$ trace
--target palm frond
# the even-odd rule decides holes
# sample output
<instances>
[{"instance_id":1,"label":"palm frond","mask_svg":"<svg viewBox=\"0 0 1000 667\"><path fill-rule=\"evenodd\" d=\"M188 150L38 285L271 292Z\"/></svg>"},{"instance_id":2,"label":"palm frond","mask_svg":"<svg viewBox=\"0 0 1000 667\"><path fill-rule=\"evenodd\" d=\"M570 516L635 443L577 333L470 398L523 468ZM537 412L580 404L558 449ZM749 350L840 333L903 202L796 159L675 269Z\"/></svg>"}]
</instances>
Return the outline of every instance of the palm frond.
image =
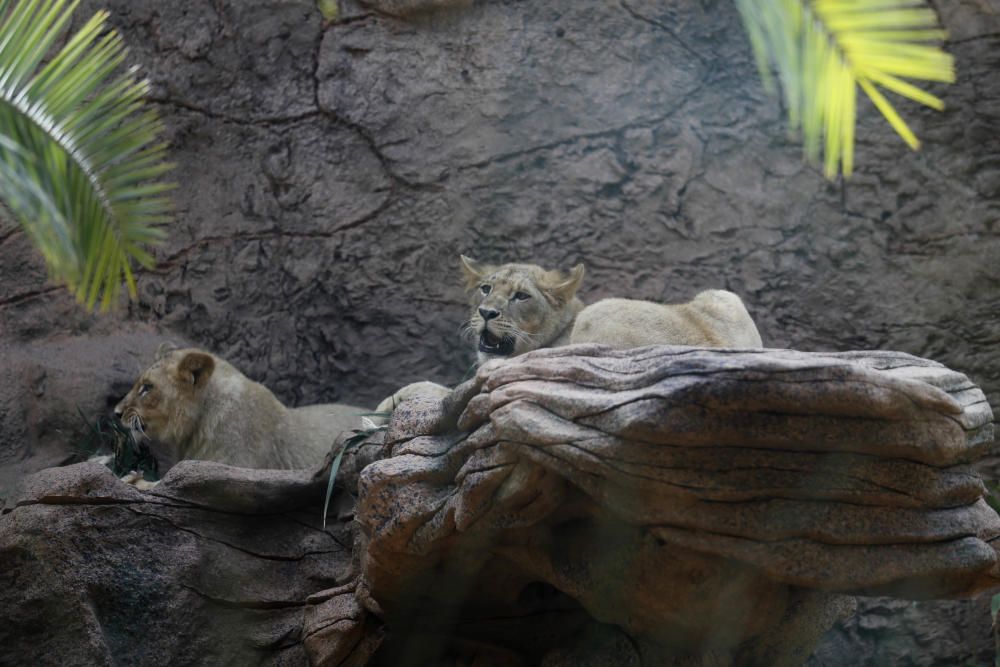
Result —
<instances>
[{"instance_id":1,"label":"palm frond","mask_svg":"<svg viewBox=\"0 0 1000 667\"><path fill-rule=\"evenodd\" d=\"M99 300L103 309L118 301L123 280L134 299L136 292L131 261L149 266L153 259L143 247L163 239L162 225L170 220L171 206L165 194L173 185L155 181L172 167L164 162L166 145L156 140L163 127L154 113L142 109L149 83L137 79L134 70L119 72L127 52L119 35L106 27L106 12L95 14L53 55L53 47L64 32L79 0L0 0L0 196L41 252L54 279L65 283L89 309Z\"/></svg>"},{"instance_id":2,"label":"palm frond","mask_svg":"<svg viewBox=\"0 0 1000 667\"><path fill-rule=\"evenodd\" d=\"M839 173L849 176L853 169L857 86L863 90L896 131L913 150L919 148L919 141L879 87L940 111L945 106L942 100L903 79L954 82L954 59L937 45L947 35L938 25L936 14L920 0L736 0L766 89L773 91L772 64L780 82L791 128L802 132L805 154L810 161L818 162L822 151L825 176L832 179Z\"/></svg>"}]
</instances>

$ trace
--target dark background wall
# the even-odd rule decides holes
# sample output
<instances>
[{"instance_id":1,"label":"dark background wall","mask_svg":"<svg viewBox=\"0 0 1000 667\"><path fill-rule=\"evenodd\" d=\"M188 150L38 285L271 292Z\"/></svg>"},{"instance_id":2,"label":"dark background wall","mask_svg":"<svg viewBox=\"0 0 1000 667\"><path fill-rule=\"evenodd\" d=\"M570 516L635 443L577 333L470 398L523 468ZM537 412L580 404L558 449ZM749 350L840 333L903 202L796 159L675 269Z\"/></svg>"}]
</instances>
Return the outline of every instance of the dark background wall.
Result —
<instances>
[{"instance_id":1,"label":"dark background wall","mask_svg":"<svg viewBox=\"0 0 1000 667\"><path fill-rule=\"evenodd\" d=\"M948 103L941 114L902 101L898 104L925 146L912 154L868 103L861 103L856 175L848 182L830 183L800 159L801 147L786 135L778 103L764 96L732 0L484 0L472 8L404 23L343 1L341 22L326 26L312 2L249 0L86 0L79 16L106 6L150 79L177 165L177 222L156 254L159 266L139 275L140 299L115 315L89 316L59 287L46 283L42 263L18 228L0 222L0 350L14 360L46 345L101 349L111 359L119 348L105 336L128 329L193 342L223 355L293 405L337 400L371 405L399 385L422 378L455 383L474 358L457 337L466 310L456 267L459 252L490 260L526 260L566 268L579 261L586 263L585 300L615 295L668 301L686 299L703 288L724 287L743 295L768 346L810 350L897 349L932 358L970 375L1000 406L1000 5L994 0L936 0L958 68L958 84L933 87ZM51 389L17 394L1 408L0 464L27 470L52 461L23 443L32 419L24 405L70 399ZM130 364L73 386L101 407L124 389L149 346L129 347ZM957 664L984 649L989 622L976 619L953 656Z\"/></svg>"}]
</instances>

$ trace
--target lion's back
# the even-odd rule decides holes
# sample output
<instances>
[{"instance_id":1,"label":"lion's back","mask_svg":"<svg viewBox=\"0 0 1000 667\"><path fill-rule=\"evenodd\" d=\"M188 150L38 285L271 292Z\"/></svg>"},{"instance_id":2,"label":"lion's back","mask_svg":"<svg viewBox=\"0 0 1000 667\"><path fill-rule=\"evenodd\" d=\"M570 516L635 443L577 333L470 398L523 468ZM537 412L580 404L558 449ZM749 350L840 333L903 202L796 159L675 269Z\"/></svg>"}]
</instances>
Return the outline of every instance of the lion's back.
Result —
<instances>
[{"instance_id":1,"label":"lion's back","mask_svg":"<svg viewBox=\"0 0 1000 667\"><path fill-rule=\"evenodd\" d=\"M724 290L708 290L699 294L691 302L680 304L662 304L650 301L615 298L604 299L586 307L578 314L570 339L570 343L600 343L621 349L660 344L717 347L761 347L762 343L756 327L739 296Z\"/></svg>"}]
</instances>

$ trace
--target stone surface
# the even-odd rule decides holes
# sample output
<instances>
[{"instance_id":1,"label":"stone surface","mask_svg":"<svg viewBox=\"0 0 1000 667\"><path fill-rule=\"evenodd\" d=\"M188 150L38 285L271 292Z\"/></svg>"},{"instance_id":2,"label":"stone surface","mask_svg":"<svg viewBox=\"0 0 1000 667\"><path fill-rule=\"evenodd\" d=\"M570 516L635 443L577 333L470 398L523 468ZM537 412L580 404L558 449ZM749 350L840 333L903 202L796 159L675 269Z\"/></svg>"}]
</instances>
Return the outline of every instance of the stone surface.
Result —
<instances>
[{"instance_id":1,"label":"stone surface","mask_svg":"<svg viewBox=\"0 0 1000 667\"><path fill-rule=\"evenodd\" d=\"M913 599L962 596L999 586L995 543L1000 535L1000 517L981 499L985 488L970 467L993 444L993 416L981 392L964 376L935 363L898 353L825 355L783 351L721 351L674 347L613 351L597 346L571 346L485 364L454 400L405 403L396 413L383 440L393 455L364 467L359 478L357 518L368 542L361 558L364 586L391 624L412 611L413 598L432 601L442 594L419 574L444 568L469 581L470 599L508 615L519 591L539 581L571 597L596 620L619 627L628 635L643 664L666 664L684 654L695 664L801 664L833 621L853 609L842 595L884 594Z\"/></svg>"},{"instance_id":2,"label":"stone surface","mask_svg":"<svg viewBox=\"0 0 1000 667\"><path fill-rule=\"evenodd\" d=\"M258 0L164 3L147 0L84 0L80 17L106 7L154 85L154 95L166 121L180 188L173 194L179 215L154 269L139 274L140 300L115 316L87 316L60 287L46 283L41 260L15 226L0 221L0 369L0 496L9 496L13 479L71 456L70 440L45 439L50 418L73 421L72 405L96 411L124 389L126 371L100 372L85 353L72 357L79 380L31 408L31 374L20 372L50 340L83 339L82 351L127 327L205 347L228 358L291 405L340 401L371 404L405 383L424 378L455 384L474 358L461 350L457 330L465 314L457 273L459 251L488 260L527 259L555 266L588 265L582 296L591 301L610 295L682 301L704 287L726 287L743 296L768 346L807 350L896 349L935 359L966 373L1000 405L1000 286L995 269L1000 253L1000 13L985 0L935 0L957 59L958 83L936 89L948 106L939 114L900 101L901 111L924 142L923 151L911 154L866 102L861 105L856 176L847 183L830 184L799 159L800 147L786 138L777 103L764 97L732 1L583 3L576 0L482 0L470 8L402 21L341 0L341 22L326 25L310 0ZM991 649L988 637L965 626L924 632L926 654L964 641ZM877 633L849 632L853 655Z\"/></svg>"},{"instance_id":3,"label":"stone surface","mask_svg":"<svg viewBox=\"0 0 1000 667\"><path fill-rule=\"evenodd\" d=\"M831 630L806 664L810 667L878 667L886 665L898 665L906 667L964 667L995 664L995 653L990 608L990 594L968 600L909 601L887 598L859 598L857 613Z\"/></svg>"},{"instance_id":4,"label":"stone surface","mask_svg":"<svg viewBox=\"0 0 1000 667\"><path fill-rule=\"evenodd\" d=\"M962 597L1000 588L1000 517L981 499L985 489L972 467L993 440L994 416L969 378L934 362L892 352L821 354L769 350L718 350L664 346L619 352L598 346L571 346L489 363L447 397L405 401L387 426L345 452L325 527L321 513L329 461L317 471L246 470L209 462L181 461L149 493L141 493L93 462L47 469L29 477L0 519L0 664L157 664L484 665L801 665L835 622L853 616L856 595L884 594L905 600ZM811 658L811 665L843 665L853 646L882 630L892 639L851 662L917 664L934 637L914 609L899 600L863 601L867 614L842 623ZM945 655L982 655L948 645ZM899 620L911 624L912 636L898 632Z\"/></svg>"},{"instance_id":5,"label":"stone surface","mask_svg":"<svg viewBox=\"0 0 1000 667\"><path fill-rule=\"evenodd\" d=\"M352 580L351 531L347 520L333 520L324 531L320 526L324 482L313 480L310 472L253 471L206 463L178 465L152 493L143 494L117 480L108 470L91 462L37 473L17 501L17 508L0 518L0 664L71 665L120 664L169 665L222 664L305 664L311 655L315 664L360 664L339 660L350 655L369 656L374 648L365 613L354 602L339 600L336 590ZM211 503L193 490L208 484L217 489ZM315 637L326 637L334 625L340 633L314 650ZM269 493L277 489L280 503Z\"/></svg>"},{"instance_id":6,"label":"stone surface","mask_svg":"<svg viewBox=\"0 0 1000 667\"><path fill-rule=\"evenodd\" d=\"M152 359L158 346L163 343L184 344L183 338L162 334L147 326L138 326L99 336L52 337L26 346L0 344L0 364L3 380L0 384L0 508L8 501L23 476L44 467L63 464L87 456L80 451L89 429L99 415L109 414L114 405L130 388L142 370Z\"/></svg>"}]
</instances>

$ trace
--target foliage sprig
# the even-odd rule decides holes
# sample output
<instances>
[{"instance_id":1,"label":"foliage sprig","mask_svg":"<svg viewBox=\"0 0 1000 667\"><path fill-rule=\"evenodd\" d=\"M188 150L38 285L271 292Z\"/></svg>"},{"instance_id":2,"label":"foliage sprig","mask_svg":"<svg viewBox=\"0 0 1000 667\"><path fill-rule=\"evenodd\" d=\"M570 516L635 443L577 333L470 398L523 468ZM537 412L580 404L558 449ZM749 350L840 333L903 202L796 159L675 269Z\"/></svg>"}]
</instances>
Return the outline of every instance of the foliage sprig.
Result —
<instances>
[{"instance_id":1,"label":"foliage sprig","mask_svg":"<svg viewBox=\"0 0 1000 667\"><path fill-rule=\"evenodd\" d=\"M819 162L822 151L824 174L831 179L842 173L847 177L853 172L857 87L861 88L896 131L913 150L919 148L920 142L881 89L887 90L940 111L945 102L904 79L945 82L955 81L954 59L937 44L947 36L940 27L935 12L921 0L736 0L767 91L776 92L772 66L779 80L791 128L802 132L805 154L810 161Z\"/></svg>"},{"instance_id":2,"label":"foliage sprig","mask_svg":"<svg viewBox=\"0 0 1000 667\"><path fill-rule=\"evenodd\" d=\"M40 250L54 279L67 284L81 302L91 309L99 302L104 309L117 302L123 281L133 299L137 295L131 261L148 267L154 262L146 247L163 239L162 225L171 219L171 206L166 192L174 186L157 180L172 167L164 161L166 145L158 139L163 129L157 115L143 104L150 84L137 78L135 68L120 71L127 52L120 35L107 27L107 12L97 12L54 54L50 53L68 25L79 0L0 0L0 197Z\"/></svg>"}]
</instances>

